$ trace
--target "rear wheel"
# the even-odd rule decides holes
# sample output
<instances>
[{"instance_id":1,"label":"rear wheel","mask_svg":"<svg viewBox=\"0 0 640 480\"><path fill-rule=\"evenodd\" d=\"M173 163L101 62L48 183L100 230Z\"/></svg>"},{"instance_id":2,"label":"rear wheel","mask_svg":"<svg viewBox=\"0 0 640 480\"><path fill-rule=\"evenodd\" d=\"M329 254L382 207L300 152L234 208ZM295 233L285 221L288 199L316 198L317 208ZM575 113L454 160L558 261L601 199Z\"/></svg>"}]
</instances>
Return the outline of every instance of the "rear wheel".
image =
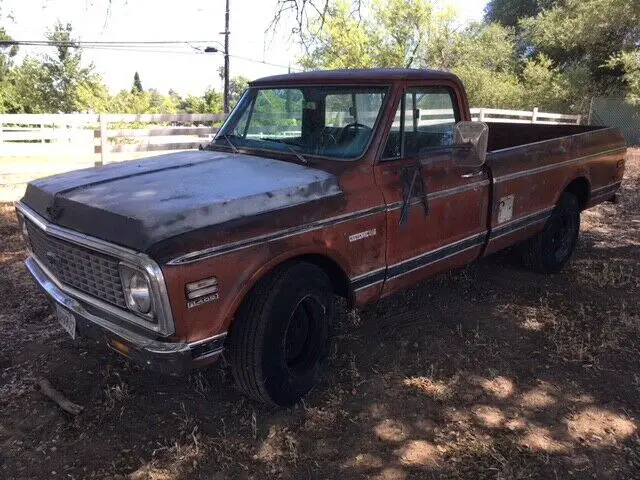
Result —
<instances>
[{"instance_id":1,"label":"rear wheel","mask_svg":"<svg viewBox=\"0 0 640 480\"><path fill-rule=\"evenodd\" d=\"M580 208L578 200L574 194L564 192L546 223L544 229L535 236L525 242L521 248L523 262L526 268L541 273L554 273L560 271L570 258L577 243L580 225Z\"/></svg>"},{"instance_id":2,"label":"rear wheel","mask_svg":"<svg viewBox=\"0 0 640 480\"><path fill-rule=\"evenodd\" d=\"M229 357L236 384L246 395L260 402L281 406L288 406L296 403L318 383L325 365L329 346L331 324L333 316L333 294L330 281L324 271L314 265L302 262L280 267L254 288L238 312L231 330L229 340Z\"/></svg>"}]
</instances>

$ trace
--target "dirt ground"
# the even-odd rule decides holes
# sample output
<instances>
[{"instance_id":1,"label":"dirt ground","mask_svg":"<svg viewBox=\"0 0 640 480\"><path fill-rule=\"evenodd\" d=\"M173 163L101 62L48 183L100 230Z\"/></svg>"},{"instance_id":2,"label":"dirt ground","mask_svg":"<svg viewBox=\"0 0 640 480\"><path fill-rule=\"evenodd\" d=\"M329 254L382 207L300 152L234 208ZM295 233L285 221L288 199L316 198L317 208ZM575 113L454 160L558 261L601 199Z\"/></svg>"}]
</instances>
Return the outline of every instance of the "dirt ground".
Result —
<instances>
[{"instance_id":1,"label":"dirt ground","mask_svg":"<svg viewBox=\"0 0 640 480\"><path fill-rule=\"evenodd\" d=\"M524 271L511 254L503 253L428 282L359 313L343 311L329 367L323 383L301 405L280 412L249 402L236 391L224 362L182 379L151 374L95 343L71 340L50 314L45 298L39 293L23 267L24 255L10 204L0 207L0 479L95 478L165 479L360 478L401 479L640 478L640 156L638 151L628 160L621 204L604 204L584 214L580 244L570 265L560 275L542 276ZM69 416L38 391L34 381L42 376L70 399L85 407L77 417Z\"/></svg>"}]
</instances>

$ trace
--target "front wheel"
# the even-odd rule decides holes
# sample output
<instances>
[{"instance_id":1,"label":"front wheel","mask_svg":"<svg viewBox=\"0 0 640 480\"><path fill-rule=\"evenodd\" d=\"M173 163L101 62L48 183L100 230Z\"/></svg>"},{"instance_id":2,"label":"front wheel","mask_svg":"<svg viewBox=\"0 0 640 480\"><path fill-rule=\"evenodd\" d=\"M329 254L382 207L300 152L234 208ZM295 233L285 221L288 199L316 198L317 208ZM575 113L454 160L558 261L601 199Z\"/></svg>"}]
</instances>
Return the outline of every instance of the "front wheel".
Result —
<instances>
[{"instance_id":1,"label":"front wheel","mask_svg":"<svg viewBox=\"0 0 640 480\"><path fill-rule=\"evenodd\" d=\"M577 243L580 225L580 209L579 202L574 194L564 192L546 223L544 229L535 236L525 242L521 248L523 262L526 268L539 273L554 273L560 271L570 258Z\"/></svg>"},{"instance_id":2,"label":"front wheel","mask_svg":"<svg viewBox=\"0 0 640 480\"><path fill-rule=\"evenodd\" d=\"M333 292L329 279L323 270L312 264L300 262L280 267L254 288L239 310L229 336L228 348L232 372L237 385L246 395L258 401L279 406L294 405L318 383L325 365L328 352L333 313Z\"/></svg>"}]
</instances>

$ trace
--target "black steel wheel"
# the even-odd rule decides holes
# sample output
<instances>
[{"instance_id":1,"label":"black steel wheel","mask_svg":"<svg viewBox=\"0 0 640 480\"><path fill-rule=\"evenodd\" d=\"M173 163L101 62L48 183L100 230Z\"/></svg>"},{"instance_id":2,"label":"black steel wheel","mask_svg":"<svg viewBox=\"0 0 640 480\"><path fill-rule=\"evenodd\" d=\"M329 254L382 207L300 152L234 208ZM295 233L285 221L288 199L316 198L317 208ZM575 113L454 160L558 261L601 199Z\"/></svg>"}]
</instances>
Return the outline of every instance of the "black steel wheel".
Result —
<instances>
[{"instance_id":1,"label":"black steel wheel","mask_svg":"<svg viewBox=\"0 0 640 480\"><path fill-rule=\"evenodd\" d=\"M254 288L238 312L231 329L228 342L228 351L233 374L237 385L246 395L258 401L279 406L288 406L296 403L310 391L319 381L325 365L328 352L333 314L333 292L329 279L323 270L312 264L301 262L280 267Z\"/></svg>"},{"instance_id":2,"label":"black steel wheel","mask_svg":"<svg viewBox=\"0 0 640 480\"><path fill-rule=\"evenodd\" d=\"M578 200L572 193L564 192L546 223L544 229L534 237L524 242L521 248L523 263L527 268L540 273L555 273L562 269L571 256L577 243L580 226L580 208Z\"/></svg>"}]
</instances>

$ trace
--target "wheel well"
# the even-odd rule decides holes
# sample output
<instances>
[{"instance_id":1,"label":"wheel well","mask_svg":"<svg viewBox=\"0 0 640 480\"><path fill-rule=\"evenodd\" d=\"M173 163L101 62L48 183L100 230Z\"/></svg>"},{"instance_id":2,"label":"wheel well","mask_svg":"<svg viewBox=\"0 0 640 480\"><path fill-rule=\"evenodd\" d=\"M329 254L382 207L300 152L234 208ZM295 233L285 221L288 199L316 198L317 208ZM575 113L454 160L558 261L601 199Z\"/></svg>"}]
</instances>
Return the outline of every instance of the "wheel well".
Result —
<instances>
[{"instance_id":1,"label":"wheel well","mask_svg":"<svg viewBox=\"0 0 640 480\"><path fill-rule=\"evenodd\" d=\"M590 185L587 179L583 177L581 177L574 180L566 187L564 191L573 194L578 200L581 211L585 208L589 199L590 193Z\"/></svg>"},{"instance_id":2,"label":"wheel well","mask_svg":"<svg viewBox=\"0 0 640 480\"><path fill-rule=\"evenodd\" d=\"M350 298L350 282L348 277L340 265L329 257L319 254L306 254L287 260L290 261L302 261L316 265L326 273L333 287L334 293L347 299L348 301Z\"/></svg>"}]
</instances>

